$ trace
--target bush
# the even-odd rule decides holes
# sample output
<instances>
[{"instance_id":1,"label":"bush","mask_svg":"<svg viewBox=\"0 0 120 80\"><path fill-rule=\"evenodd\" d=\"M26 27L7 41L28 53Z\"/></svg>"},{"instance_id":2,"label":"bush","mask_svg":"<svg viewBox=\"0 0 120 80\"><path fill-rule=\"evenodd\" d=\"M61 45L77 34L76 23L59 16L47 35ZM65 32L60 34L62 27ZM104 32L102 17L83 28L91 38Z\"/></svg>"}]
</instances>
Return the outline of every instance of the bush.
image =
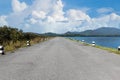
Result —
<instances>
[{"instance_id":1,"label":"bush","mask_svg":"<svg viewBox=\"0 0 120 80\"><path fill-rule=\"evenodd\" d=\"M26 41L29 40L31 41L31 44L34 44L39 42L45 39L46 37L45 36L41 36L41 35L35 33L27 32L26 33L21 30L19 30L19 29L6 26L2 26L1 28L0 26L0 45L1 45L5 46L5 50L7 51L11 51L16 49L22 47L26 46Z\"/></svg>"}]
</instances>

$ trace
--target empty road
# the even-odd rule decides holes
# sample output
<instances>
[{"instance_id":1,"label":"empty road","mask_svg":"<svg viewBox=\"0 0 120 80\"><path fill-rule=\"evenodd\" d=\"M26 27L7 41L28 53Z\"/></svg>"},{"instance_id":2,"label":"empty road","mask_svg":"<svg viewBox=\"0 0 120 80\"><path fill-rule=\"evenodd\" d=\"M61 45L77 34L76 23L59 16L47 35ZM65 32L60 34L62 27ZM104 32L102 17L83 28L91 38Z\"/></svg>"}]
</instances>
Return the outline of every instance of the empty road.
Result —
<instances>
[{"instance_id":1,"label":"empty road","mask_svg":"<svg viewBox=\"0 0 120 80\"><path fill-rule=\"evenodd\" d=\"M0 56L0 80L120 80L120 56L115 54L110 53L106 51L98 49L93 47L87 46L85 46L79 43L63 38L58 37L42 43L26 48L20 49L11 54Z\"/></svg>"}]
</instances>

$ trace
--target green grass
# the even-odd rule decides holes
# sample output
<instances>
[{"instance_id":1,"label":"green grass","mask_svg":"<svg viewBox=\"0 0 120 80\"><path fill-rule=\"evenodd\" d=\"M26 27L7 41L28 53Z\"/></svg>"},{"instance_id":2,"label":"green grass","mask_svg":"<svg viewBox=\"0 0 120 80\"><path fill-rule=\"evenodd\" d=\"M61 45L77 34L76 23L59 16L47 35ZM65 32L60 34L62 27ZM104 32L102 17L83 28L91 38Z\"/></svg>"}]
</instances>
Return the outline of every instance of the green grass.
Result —
<instances>
[{"instance_id":1,"label":"green grass","mask_svg":"<svg viewBox=\"0 0 120 80\"><path fill-rule=\"evenodd\" d=\"M119 54L120 56L120 51L117 50L117 49L105 47L97 45L96 45L92 47L99 48L100 49L109 51L111 53ZM78 42L85 45L86 46L93 46L91 44L79 41L80 40L71 39L70 40ZM68 38L67 37L67 39L68 39Z\"/></svg>"},{"instance_id":2,"label":"green grass","mask_svg":"<svg viewBox=\"0 0 120 80\"><path fill-rule=\"evenodd\" d=\"M117 49L105 47L96 45L95 47L101 49L106 50L112 53L119 54L120 54L120 50L119 52Z\"/></svg>"}]
</instances>

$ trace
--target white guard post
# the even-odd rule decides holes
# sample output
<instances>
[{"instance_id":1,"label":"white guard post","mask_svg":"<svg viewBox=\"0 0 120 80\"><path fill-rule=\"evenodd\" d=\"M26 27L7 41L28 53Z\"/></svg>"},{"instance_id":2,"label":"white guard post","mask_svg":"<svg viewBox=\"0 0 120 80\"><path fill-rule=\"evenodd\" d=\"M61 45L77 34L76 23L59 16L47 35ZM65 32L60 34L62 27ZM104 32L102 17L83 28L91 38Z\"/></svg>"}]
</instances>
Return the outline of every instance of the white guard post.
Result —
<instances>
[{"instance_id":1,"label":"white guard post","mask_svg":"<svg viewBox=\"0 0 120 80\"><path fill-rule=\"evenodd\" d=\"M120 51L120 46L118 46L118 51Z\"/></svg>"},{"instance_id":2,"label":"white guard post","mask_svg":"<svg viewBox=\"0 0 120 80\"><path fill-rule=\"evenodd\" d=\"M5 54L4 51L4 47L2 46L0 46L0 54L4 55Z\"/></svg>"},{"instance_id":3,"label":"white guard post","mask_svg":"<svg viewBox=\"0 0 120 80\"><path fill-rule=\"evenodd\" d=\"M27 41L27 46L30 46L30 41Z\"/></svg>"},{"instance_id":4,"label":"white guard post","mask_svg":"<svg viewBox=\"0 0 120 80\"><path fill-rule=\"evenodd\" d=\"M92 40L92 46L95 46L96 45L94 40L93 42Z\"/></svg>"},{"instance_id":5,"label":"white guard post","mask_svg":"<svg viewBox=\"0 0 120 80\"><path fill-rule=\"evenodd\" d=\"M85 40L82 40L82 42L85 42Z\"/></svg>"}]
</instances>

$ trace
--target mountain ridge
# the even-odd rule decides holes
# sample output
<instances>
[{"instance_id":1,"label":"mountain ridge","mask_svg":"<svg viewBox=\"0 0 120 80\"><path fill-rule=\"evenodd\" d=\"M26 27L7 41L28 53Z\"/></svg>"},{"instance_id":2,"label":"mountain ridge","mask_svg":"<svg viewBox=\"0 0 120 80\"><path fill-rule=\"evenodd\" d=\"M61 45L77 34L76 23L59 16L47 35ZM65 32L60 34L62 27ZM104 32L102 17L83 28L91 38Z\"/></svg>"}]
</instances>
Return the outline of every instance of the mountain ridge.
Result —
<instances>
[{"instance_id":1,"label":"mountain ridge","mask_svg":"<svg viewBox=\"0 0 120 80\"><path fill-rule=\"evenodd\" d=\"M108 27L101 27L103 28L99 28L94 30L88 30L80 32L68 32L64 33L67 35L71 35L69 34L74 35L72 34L77 35L83 35L87 36L98 35L98 36L103 35L120 35L120 29L116 28Z\"/></svg>"},{"instance_id":2,"label":"mountain ridge","mask_svg":"<svg viewBox=\"0 0 120 80\"><path fill-rule=\"evenodd\" d=\"M80 32L73 32L69 31L65 33L61 34L53 33L51 32L45 33L42 35L51 36L97 36L95 37L100 36L120 36L120 29L116 28L108 27L101 27L103 28L99 28L94 30L88 30Z\"/></svg>"}]
</instances>

